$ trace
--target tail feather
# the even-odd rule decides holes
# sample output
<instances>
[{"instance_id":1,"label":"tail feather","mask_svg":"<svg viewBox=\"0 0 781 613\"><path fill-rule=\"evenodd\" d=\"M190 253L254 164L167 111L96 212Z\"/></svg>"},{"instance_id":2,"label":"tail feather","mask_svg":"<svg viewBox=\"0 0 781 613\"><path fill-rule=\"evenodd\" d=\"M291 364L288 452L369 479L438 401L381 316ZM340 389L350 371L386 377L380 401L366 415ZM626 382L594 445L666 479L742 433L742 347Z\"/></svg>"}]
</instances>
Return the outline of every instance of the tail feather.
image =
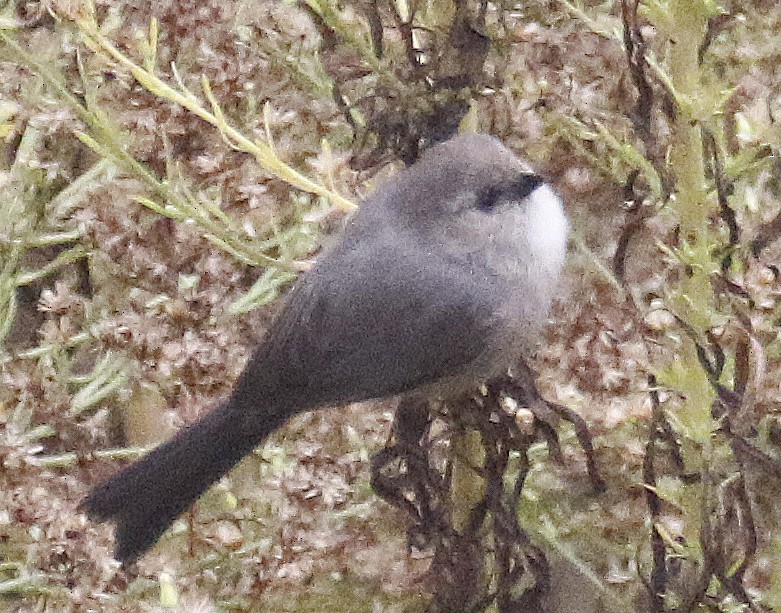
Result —
<instances>
[{"instance_id":1,"label":"tail feather","mask_svg":"<svg viewBox=\"0 0 781 613\"><path fill-rule=\"evenodd\" d=\"M82 505L91 517L100 521L112 520L116 522L116 558L124 563L132 562L149 549L163 533L167 527L215 482L258 445L266 435L284 423L285 417L267 420L262 430L246 431L247 424L229 403L214 410L197 423L179 432L174 438L160 446L139 461L129 466L90 493Z\"/></svg>"}]
</instances>

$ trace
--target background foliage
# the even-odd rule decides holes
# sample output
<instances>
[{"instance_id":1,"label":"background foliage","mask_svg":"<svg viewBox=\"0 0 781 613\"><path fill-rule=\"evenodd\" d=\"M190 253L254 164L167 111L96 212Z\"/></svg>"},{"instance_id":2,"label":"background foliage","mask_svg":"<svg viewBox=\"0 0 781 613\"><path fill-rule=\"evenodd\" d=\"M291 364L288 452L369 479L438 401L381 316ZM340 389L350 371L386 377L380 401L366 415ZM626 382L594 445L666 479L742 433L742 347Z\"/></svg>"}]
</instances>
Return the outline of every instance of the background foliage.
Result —
<instances>
[{"instance_id":1,"label":"background foliage","mask_svg":"<svg viewBox=\"0 0 781 613\"><path fill-rule=\"evenodd\" d=\"M406 552L405 520L369 490L368 458L387 438L392 404L357 405L299 417L217 487L128 576L112 561L110 527L88 523L76 508L89 487L225 395L277 306L276 299L351 205L418 149L462 120L499 138L537 165L564 195L576 230L565 290L535 364L545 398L576 409L591 427L607 492L595 496L585 478L585 460L571 429L561 427L563 465L535 446L520 511L525 527L552 562L549 611L781 610L778 492L779 418L779 204L778 129L781 8L774 2L651 1L640 3L391 3L141 2L4 2L0 16L0 266L0 377L0 593L8 610L179 610L424 611L432 591L427 552Z\"/></svg>"}]
</instances>

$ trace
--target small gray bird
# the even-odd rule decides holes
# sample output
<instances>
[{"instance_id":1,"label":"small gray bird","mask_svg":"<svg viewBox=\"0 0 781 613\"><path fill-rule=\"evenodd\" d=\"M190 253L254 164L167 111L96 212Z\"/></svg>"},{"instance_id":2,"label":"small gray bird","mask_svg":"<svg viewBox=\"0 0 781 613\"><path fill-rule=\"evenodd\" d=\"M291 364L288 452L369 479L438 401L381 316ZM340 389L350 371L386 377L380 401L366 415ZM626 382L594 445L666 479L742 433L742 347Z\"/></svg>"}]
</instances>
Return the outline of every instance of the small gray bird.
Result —
<instances>
[{"instance_id":1,"label":"small gray bird","mask_svg":"<svg viewBox=\"0 0 781 613\"><path fill-rule=\"evenodd\" d=\"M352 402L410 393L446 399L469 390L505 371L532 352L556 291L565 256L569 227L558 195L494 137L466 133L428 150L419 161L380 187L350 219L340 241L324 253L316 265L300 278L266 336L249 361L229 399L176 436L92 491L83 504L92 519L116 521L116 559L131 562L151 547L169 525L215 482L270 434L299 412Z\"/></svg>"}]
</instances>

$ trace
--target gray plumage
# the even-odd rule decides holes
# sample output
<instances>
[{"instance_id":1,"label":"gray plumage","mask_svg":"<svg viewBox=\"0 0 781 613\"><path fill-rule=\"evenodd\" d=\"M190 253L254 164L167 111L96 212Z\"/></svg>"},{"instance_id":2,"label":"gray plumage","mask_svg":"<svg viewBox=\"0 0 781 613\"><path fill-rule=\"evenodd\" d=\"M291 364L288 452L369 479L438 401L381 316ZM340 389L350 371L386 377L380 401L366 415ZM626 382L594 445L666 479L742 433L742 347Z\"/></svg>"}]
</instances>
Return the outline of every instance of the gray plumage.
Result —
<instances>
[{"instance_id":1,"label":"gray plumage","mask_svg":"<svg viewBox=\"0 0 781 613\"><path fill-rule=\"evenodd\" d=\"M499 141L485 135L461 135L428 151L419 162L381 186L349 221L340 240L324 253L315 267L300 277L287 302L246 367L228 402L92 492L84 505L93 518L117 521L117 558L129 562L148 549L168 525L214 482L292 415L306 410L411 392L442 396L454 395L506 370L532 350L554 295L565 256L568 226L559 197Z\"/></svg>"}]
</instances>

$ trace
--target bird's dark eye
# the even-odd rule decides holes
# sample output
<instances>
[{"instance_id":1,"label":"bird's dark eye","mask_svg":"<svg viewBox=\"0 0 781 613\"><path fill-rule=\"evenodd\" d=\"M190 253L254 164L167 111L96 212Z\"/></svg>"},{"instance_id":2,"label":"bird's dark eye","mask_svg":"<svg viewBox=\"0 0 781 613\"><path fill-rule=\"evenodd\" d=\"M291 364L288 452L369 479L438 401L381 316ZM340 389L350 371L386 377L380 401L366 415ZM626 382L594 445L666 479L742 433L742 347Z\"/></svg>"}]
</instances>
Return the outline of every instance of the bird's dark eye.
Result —
<instances>
[{"instance_id":1,"label":"bird's dark eye","mask_svg":"<svg viewBox=\"0 0 781 613\"><path fill-rule=\"evenodd\" d=\"M478 195L477 204L477 208L482 211L491 211L500 201L509 201L520 202L528 196L538 187L543 183L542 178L534 174L530 173L522 175L517 181L512 183L488 188Z\"/></svg>"},{"instance_id":2,"label":"bird's dark eye","mask_svg":"<svg viewBox=\"0 0 781 613\"><path fill-rule=\"evenodd\" d=\"M493 209L502 194L502 190L497 187L492 187L486 189L478 195L477 208L482 211L489 211Z\"/></svg>"}]
</instances>

